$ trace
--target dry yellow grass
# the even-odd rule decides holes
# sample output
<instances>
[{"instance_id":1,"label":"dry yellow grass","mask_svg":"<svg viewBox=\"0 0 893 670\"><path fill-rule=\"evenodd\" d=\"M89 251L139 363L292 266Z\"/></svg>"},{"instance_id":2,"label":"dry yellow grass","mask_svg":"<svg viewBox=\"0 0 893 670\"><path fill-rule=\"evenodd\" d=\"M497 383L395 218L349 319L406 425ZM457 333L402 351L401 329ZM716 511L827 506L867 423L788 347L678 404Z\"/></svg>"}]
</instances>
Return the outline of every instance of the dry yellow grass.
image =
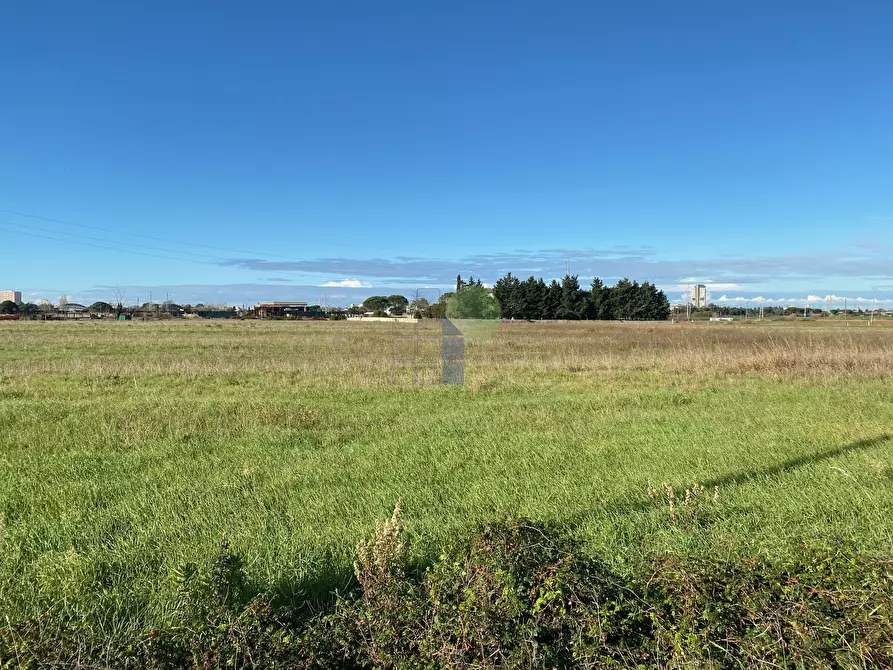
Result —
<instances>
[{"instance_id":1,"label":"dry yellow grass","mask_svg":"<svg viewBox=\"0 0 893 670\"><path fill-rule=\"evenodd\" d=\"M279 322L45 323L0 323L0 358L3 376L25 379L38 375L73 375L104 379L156 375L183 377L262 374L288 376L290 384L360 386L392 384L396 358L403 361L416 357L425 368L437 368L439 344L429 336L438 334L438 322L424 322L418 353L414 341L405 337L415 332L413 326L382 323ZM622 374L630 372L701 376L751 374L794 377L817 380L847 378L886 379L893 368L893 330L880 323L869 329L864 323L847 329L841 321L832 325L779 322L768 324L656 324L581 322L548 323L502 322L490 336L469 339L466 352L470 382L509 381L550 373Z\"/></svg>"}]
</instances>

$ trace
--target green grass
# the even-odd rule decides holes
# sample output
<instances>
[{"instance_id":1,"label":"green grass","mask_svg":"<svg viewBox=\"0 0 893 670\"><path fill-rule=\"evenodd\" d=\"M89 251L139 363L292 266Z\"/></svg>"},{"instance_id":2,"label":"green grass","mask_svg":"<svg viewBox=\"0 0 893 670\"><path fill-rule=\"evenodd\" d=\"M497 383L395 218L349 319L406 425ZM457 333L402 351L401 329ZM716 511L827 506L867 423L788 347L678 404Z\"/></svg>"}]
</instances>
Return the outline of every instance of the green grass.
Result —
<instances>
[{"instance_id":1,"label":"green grass","mask_svg":"<svg viewBox=\"0 0 893 670\"><path fill-rule=\"evenodd\" d=\"M297 603L349 584L354 545L403 498L405 522L417 560L431 560L455 534L481 521L517 514L563 525L621 570L651 555L668 553L727 558L748 555L783 556L798 543L850 543L867 553L893 555L893 406L889 370L893 370L893 331L883 327L778 323L767 325L506 324L468 343L466 386L411 385L411 374L393 365L394 325L348 323L24 323L0 323L0 612L17 621L54 609L66 616L100 622L110 633L163 620L176 596L174 577L187 563L210 561L224 536L243 559L253 586ZM665 497L648 497L648 482L673 485L679 504L695 481L706 489L696 511L671 511ZM436 340L422 340L422 353L434 361ZM426 365L420 378L433 379L437 366Z\"/></svg>"}]
</instances>

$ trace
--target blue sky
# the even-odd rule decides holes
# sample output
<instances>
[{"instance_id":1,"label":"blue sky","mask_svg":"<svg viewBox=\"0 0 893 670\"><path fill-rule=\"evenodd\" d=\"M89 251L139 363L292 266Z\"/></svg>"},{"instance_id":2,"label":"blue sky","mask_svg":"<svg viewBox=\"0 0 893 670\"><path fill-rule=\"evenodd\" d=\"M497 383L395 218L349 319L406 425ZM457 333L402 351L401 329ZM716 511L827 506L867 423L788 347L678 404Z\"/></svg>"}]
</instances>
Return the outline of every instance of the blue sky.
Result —
<instances>
[{"instance_id":1,"label":"blue sky","mask_svg":"<svg viewBox=\"0 0 893 670\"><path fill-rule=\"evenodd\" d=\"M62 2L34 0L0 6L0 286L24 290L27 297L107 298L120 285L130 300L168 292L178 301L250 302L267 297L349 302L372 293L449 285L459 271L493 281L506 271L560 277L567 261L581 278L626 276L655 281L674 299L689 280L708 281L714 298L768 296L793 300L826 295L893 298L893 53L893 6L888 2L693 1L679 2L319 2Z\"/></svg>"}]
</instances>

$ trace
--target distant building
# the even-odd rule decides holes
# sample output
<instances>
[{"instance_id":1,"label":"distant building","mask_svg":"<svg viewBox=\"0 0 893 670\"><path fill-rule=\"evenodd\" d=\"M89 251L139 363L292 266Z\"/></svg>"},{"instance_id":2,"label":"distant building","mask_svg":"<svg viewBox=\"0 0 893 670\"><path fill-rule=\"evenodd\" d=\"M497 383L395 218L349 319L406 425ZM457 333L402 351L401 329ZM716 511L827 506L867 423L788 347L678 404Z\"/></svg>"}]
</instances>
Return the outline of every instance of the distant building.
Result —
<instances>
[{"instance_id":1,"label":"distant building","mask_svg":"<svg viewBox=\"0 0 893 670\"><path fill-rule=\"evenodd\" d=\"M81 304L67 302L59 306L58 312L68 314L75 314L86 313L89 308Z\"/></svg>"},{"instance_id":2,"label":"distant building","mask_svg":"<svg viewBox=\"0 0 893 670\"><path fill-rule=\"evenodd\" d=\"M56 310L57 314L66 318L89 318L88 308L82 304L67 302L65 304L61 304Z\"/></svg>"},{"instance_id":3,"label":"distant building","mask_svg":"<svg viewBox=\"0 0 893 670\"><path fill-rule=\"evenodd\" d=\"M698 309L707 307L707 287L703 284L697 284L692 287L691 292L691 303L694 308Z\"/></svg>"},{"instance_id":4,"label":"distant building","mask_svg":"<svg viewBox=\"0 0 893 670\"><path fill-rule=\"evenodd\" d=\"M21 292L12 290L5 290L0 292L0 302L10 301L20 305L22 303L22 299Z\"/></svg>"},{"instance_id":5,"label":"distant building","mask_svg":"<svg viewBox=\"0 0 893 670\"><path fill-rule=\"evenodd\" d=\"M309 310L308 302L283 302L273 301L271 302L262 302L255 306L254 311L261 318L277 318L303 316L307 314Z\"/></svg>"}]
</instances>

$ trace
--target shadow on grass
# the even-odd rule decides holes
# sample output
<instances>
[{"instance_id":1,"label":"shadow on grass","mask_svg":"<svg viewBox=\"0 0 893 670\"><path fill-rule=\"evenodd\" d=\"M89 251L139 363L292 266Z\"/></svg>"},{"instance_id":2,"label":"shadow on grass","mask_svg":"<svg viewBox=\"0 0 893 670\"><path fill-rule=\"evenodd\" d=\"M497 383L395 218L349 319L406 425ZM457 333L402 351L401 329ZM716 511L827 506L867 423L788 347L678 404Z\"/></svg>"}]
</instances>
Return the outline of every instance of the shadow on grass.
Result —
<instances>
[{"instance_id":1,"label":"shadow on grass","mask_svg":"<svg viewBox=\"0 0 893 670\"><path fill-rule=\"evenodd\" d=\"M699 483L702 488L708 491L716 487L740 485L756 479L775 477L791 471L850 453L865 450L889 442L892 437L888 434L882 434L876 437L859 440L835 447L789 459L768 467L747 471L738 471L715 477ZM593 508L576 514L567 521L568 525L575 525L590 513L595 510L619 514L628 514L646 511L651 508L664 504L663 498L649 499L636 499L624 498L597 508ZM684 484L677 490L684 490L686 485Z\"/></svg>"},{"instance_id":2,"label":"shadow on grass","mask_svg":"<svg viewBox=\"0 0 893 670\"><path fill-rule=\"evenodd\" d=\"M700 485L706 488L717 486L737 485L761 477L772 477L802 467L814 464L853 452L868 449L890 441L891 437L887 433L876 437L860 440L818 452L801 456L787 460L775 465L750 472L740 472L730 473L704 482Z\"/></svg>"}]
</instances>

